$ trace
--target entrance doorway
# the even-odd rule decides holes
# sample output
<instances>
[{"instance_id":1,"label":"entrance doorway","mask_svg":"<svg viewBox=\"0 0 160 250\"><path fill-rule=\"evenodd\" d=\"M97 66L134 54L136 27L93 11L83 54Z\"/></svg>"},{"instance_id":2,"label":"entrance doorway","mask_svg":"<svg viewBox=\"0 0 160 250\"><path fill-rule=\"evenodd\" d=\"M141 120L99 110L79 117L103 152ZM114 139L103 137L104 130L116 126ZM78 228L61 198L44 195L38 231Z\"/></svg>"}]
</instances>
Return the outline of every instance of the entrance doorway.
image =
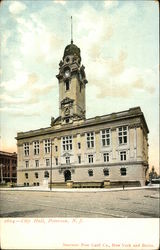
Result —
<instances>
[{"instance_id":1,"label":"entrance doorway","mask_svg":"<svg viewBox=\"0 0 160 250\"><path fill-rule=\"evenodd\" d=\"M64 173L65 182L69 180L71 180L71 172L68 170L67 169Z\"/></svg>"}]
</instances>

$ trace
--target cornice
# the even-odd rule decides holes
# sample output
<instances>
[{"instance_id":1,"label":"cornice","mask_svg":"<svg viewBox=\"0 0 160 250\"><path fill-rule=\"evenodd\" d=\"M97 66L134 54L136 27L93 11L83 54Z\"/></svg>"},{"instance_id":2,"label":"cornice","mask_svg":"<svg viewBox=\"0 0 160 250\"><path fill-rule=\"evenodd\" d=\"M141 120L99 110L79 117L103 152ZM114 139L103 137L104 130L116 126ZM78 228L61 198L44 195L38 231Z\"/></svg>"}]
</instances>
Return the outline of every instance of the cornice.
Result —
<instances>
[{"instance_id":1,"label":"cornice","mask_svg":"<svg viewBox=\"0 0 160 250\"><path fill-rule=\"evenodd\" d=\"M133 121L134 125L135 126L139 126L139 124L143 123L143 128L145 125L146 129L146 132L149 132L146 127L145 124L143 113L138 109L137 113L129 110L104 116L94 117L89 119L83 120L83 122L78 124L74 124L64 125L59 128L53 127L44 128L37 130L19 133L18 132L18 136L16 138L17 140L39 136L53 134L53 135L62 132L66 131L65 132L73 130L74 135L75 134L78 133L75 131L86 128L95 127L102 124L110 124L111 129L113 129L114 130L116 126L115 125L116 122L123 121L124 125L126 124L128 126L132 126L132 124L128 124L130 119L136 118L141 118L141 123L140 123L139 119L136 121L138 122ZM84 132L80 131L78 132L84 134L82 133Z\"/></svg>"}]
</instances>

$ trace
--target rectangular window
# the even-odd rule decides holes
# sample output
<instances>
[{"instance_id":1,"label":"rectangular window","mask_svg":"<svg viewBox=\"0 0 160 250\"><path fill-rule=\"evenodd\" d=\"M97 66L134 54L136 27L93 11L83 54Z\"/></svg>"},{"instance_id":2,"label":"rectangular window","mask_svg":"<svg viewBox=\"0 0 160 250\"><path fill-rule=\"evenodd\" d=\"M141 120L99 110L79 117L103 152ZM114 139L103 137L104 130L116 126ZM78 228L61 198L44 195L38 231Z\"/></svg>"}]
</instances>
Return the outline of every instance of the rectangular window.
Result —
<instances>
[{"instance_id":1,"label":"rectangular window","mask_svg":"<svg viewBox=\"0 0 160 250\"><path fill-rule=\"evenodd\" d=\"M127 126L122 126L124 127L119 127L118 130L118 132L119 144L126 144L127 142Z\"/></svg>"},{"instance_id":2,"label":"rectangular window","mask_svg":"<svg viewBox=\"0 0 160 250\"><path fill-rule=\"evenodd\" d=\"M55 150L57 153L58 149L58 146L55 146Z\"/></svg>"},{"instance_id":3,"label":"rectangular window","mask_svg":"<svg viewBox=\"0 0 160 250\"><path fill-rule=\"evenodd\" d=\"M78 158L78 162L80 165L81 161L81 156L79 154Z\"/></svg>"},{"instance_id":4,"label":"rectangular window","mask_svg":"<svg viewBox=\"0 0 160 250\"><path fill-rule=\"evenodd\" d=\"M24 150L24 154L25 156L29 156L29 143L28 142L23 144Z\"/></svg>"},{"instance_id":5,"label":"rectangular window","mask_svg":"<svg viewBox=\"0 0 160 250\"><path fill-rule=\"evenodd\" d=\"M25 161L25 167L28 168L29 166L29 161Z\"/></svg>"},{"instance_id":6,"label":"rectangular window","mask_svg":"<svg viewBox=\"0 0 160 250\"><path fill-rule=\"evenodd\" d=\"M35 141L34 144L34 155L38 155L39 153L39 141Z\"/></svg>"},{"instance_id":7,"label":"rectangular window","mask_svg":"<svg viewBox=\"0 0 160 250\"><path fill-rule=\"evenodd\" d=\"M50 153L51 145L51 140L50 139L46 139L45 141L44 139L44 147L46 155L48 153Z\"/></svg>"},{"instance_id":8,"label":"rectangular window","mask_svg":"<svg viewBox=\"0 0 160 250\"><path fill-rule=\"evenodd\" d=\"M109 146L110 144L110 129L104 129L106 130L102 130L101 135L102 142L102 146Z\"/></svg>"},{"instance_id":9,"label":"rectangular window","mask_svg":"<svg viewBox=\"0 0 160 250\"><path fill-rule=\"evenodd\" d=\"M93 170L91 168L89 171L88 169L88 174L89 176L93 176Z\"/></svg>"},{"instance_id":10,"label":"rectangular window","mask_svg":"<svg viewBox=\"0 0 160 250\"><path fill-rule=\"evenodd\" d=\"M122 161L126 161L126 151L121 151L120 154L120 160Z\"/></svg>"},{"instance_id":11,"label":"rectangular window","mask_svg":"<svg viewBox=\"0 0 160 250\"><path fill-rule=\"evenodd\" d=\"M87 148L93 148L94 146L94 132L91 132L87 133Z\"/></svg>"},{"instance_id":12,"label":"rectangular window","mask_svg":"<svg viewBox=\"0 0 160 250\"><path fill-rule=\"evenodd\" d=\"M89 163L93 163L93 155L88 155L88 161Z\"/></svg>"},{"instance_id":13,"label":"rectangular window","mask_svg":"<svg viewBox=\"0 0 160 250\"><path fill-rule=\"evenodd\" d=\"M121 168L120 171L121 175L123 176L127 175L126 168Z\"/></svg>"},{"instance_id":14,"label":"rectangular window","mask_svg":"<svg viewBox=\"0 0 160 250\"><path fill-rule=\"evenodd\" d=\"M70 164L70 157L66 157L66 164Z\"/></svg>"},{"instance_id":15,"label":"rectangular window","mask_svg":"<svg viewBox=\"0 0 160 250\"><path fill-rule=\"evenodd\" d=\"M78 145L78 149L81 149L81 143L79 141Z\"/></svg>"},{"instance_id":16,"label":"rectangular window","mask_svg":"<svg viewBox=\"0 0 160 250\"><path fill-rule=\"evenodd\" d=\"M55 158L56 164L57 166L58 164L58 158Z\"/></svg>"},{"instance_id":17,"label":"rectangular window","mask_svg":"<svg viewBox=\"0 0 160 250\"><path fill-rule=\"evenodd\" d=\"M46 159L46 166L50 166L50 159Z\"/></svg>"},{"instance_id":18,"label":"rectangular window","mask_svg":"<svg viewBox=\"0 0 160 250\"><path fill-rule=\"evenodd\" d=\"M63 150L65 151L72 150L72 136L66 136L62 138L62 142Z\"/></svg>"},{"instance_id":19,"label":"rectangular window","mask_svg":"<svg viewBox=\"0 0 160 250\"><path fill-rule=\"evenodd\" d=\"M109 153L107 152L108 153L104 153L103 156L104 162L109 162Z\"/></svg>"},{"instance_id":20,"label":"rectangular window","mask_svg":"<svg viewBox=\"0 0 160 250\"><path fill-rule=\"evenodd\" d=\"M35 166L38 167L39 167L39 160L35 160Z\"/></svg>"},{"instance_id":21,"label":"rectangular window","mask_svg":"<svg viewBox=\"0 0 160 250\"><path fill-rule=\"evenodd\" d=\"M68 91L70 87L69 81L68 78L65 82L66 91Z\"/></svg>"}]
</instances>

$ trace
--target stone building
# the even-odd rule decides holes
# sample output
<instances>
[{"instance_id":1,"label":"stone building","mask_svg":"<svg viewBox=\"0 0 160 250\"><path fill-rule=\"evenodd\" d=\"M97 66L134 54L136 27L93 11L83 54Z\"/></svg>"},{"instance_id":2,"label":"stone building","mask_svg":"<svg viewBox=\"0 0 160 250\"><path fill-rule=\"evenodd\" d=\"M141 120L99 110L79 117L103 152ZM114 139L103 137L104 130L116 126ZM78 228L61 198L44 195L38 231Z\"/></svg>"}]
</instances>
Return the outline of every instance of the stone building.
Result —
<instances>
[{"instance_id":1,"label":"stone building","mask_svg":"<svg viewBox=\"0 0 160 250\"><path fill-rule=\"evenodd\" d=\"M135 107L121 112L86 119L86 111L85 94L87 83L85 68L81 63L80 49L72 42L65 48L63 57L59 64L59 72L57 76L59 87L59 116L55 119L51 117L51 124L49 127L26 132L21 132L17 134L18 157L18 184L23 185L48 185L49 182L54 186L87 187L101 187L125 185L145 185L146 178L148 167L148 135L149 131L143 113L139 107Z\"/></svg>"},{"instance_id":2,"label":"stone building","mask_svg":"<svg viewBox=\"0 0 160 250\"><path fill-rule=\"evenodd\" d=\"M0 151L0 182L2 183L6 183L11 182L16 183L17 181L17 155L14 151L14 153L5 152L3 151Z\"/></svg>"}]
</instances>

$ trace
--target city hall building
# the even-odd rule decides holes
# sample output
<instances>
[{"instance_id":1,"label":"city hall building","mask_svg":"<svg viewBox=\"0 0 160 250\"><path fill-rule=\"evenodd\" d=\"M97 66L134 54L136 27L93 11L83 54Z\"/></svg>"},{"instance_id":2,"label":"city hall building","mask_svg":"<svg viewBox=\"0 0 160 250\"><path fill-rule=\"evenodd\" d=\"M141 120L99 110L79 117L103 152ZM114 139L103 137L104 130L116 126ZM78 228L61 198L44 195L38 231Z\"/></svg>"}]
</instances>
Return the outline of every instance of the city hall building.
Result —
<instances>
[{"instance_id":1,"label":"city hall building","mask_svg":"<svg viewBox=\"0 0 160 250\"><path fill-rule=\"evenodd\" d=\"M135 107L124 111L86 119L86 108L85 95L87 83L85 68L81 63L80 49L72 42L65 48L63 57L59 64L59 72L57 76L59 89L59 116L55 119L51 117L51 126L26 132L21 132L17 134L18 160L17 179L18 185L23 185L27 186L36 185L52 185L52 187L99 187L120 186L124 185L129 186L136 186L145 185L148 167L148 135L149 131L143 113L139 107Z\"/></svg>"}]
</instances>

